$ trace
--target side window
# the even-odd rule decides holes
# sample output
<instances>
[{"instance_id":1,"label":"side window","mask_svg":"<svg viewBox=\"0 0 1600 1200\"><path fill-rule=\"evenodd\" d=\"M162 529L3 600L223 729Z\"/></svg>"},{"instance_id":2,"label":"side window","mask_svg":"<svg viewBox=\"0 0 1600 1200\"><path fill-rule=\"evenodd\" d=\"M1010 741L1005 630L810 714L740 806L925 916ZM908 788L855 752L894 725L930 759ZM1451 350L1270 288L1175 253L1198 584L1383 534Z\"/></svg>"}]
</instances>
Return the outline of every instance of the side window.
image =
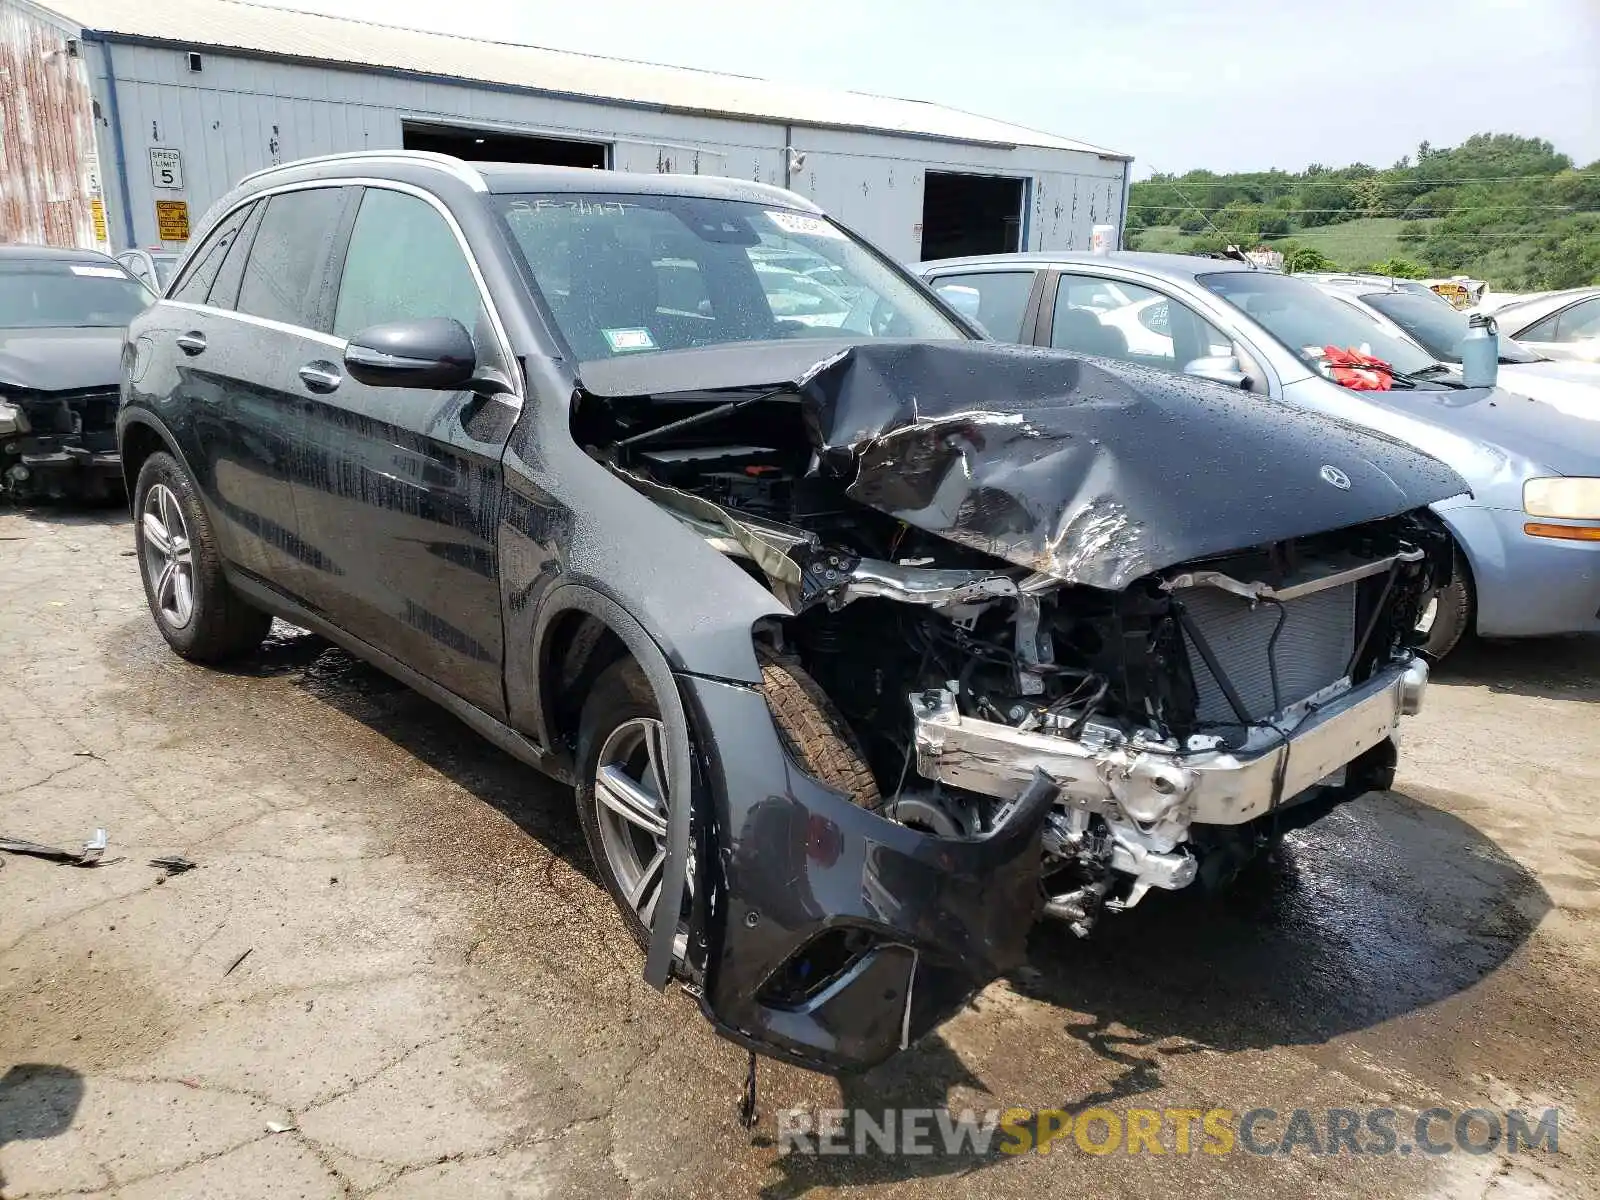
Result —
<instances>
[{"instance_id":1,"label":"side window","mask_svg":"<svg viewBox=\"0 0 1600 1200\"><path fill-rule=\"evenodd\" d=\"M274 194L268 201L249 251L236 306L239 312L307 328L324 329L325 268L345 197L341 188L321 188ZM397 241L392 251L399 259L410 251Z\"/></svg>"},{"instance_id":2,"label":"side window","mask_svg":"<svg viewBox=\"0 0 1600 1200\"><path fill-rule=\"evenodd\" d=\"M426 201L405 193L370 186L363 194L343 266L332 330L336 337L347 338L373 325L399 320L442 317L452 318L475 333L482 305L480 293L462 247L444 217Z\"/></svg>"},{"instance_id":3,"label":"side window","mask_svg":"<svg viewBox=\"0 0 1600 1200\"><path fill-rule=\"evenodd\" d=\"M171 299L196 304L204 304L224 259L256 205L252 203L243 206L225 218L214 230L194 254L182 279L172 293Z\"/></svg>"},{"instance_id":4,"label":"side window","mask_svg":"<svg viewBox=\"0 0 1600 1200\"><path fill-rule=\"evenodd\" d=\"M978 322L991 337L1001 341L1018 342L1023 340L1022 324L1036 275L1033 271L987 272L958 275L942 275L932 282L933 288L945 301L963 315Z\"/></svg>"},{"instance_id":5,"label":"side window","mask_svg":"<svg viewBox=\"0 0 1600 1200\"><path fill-rule=\"evenodd\" d=\"M1600 297L1577 303L1564 311L1559 318L1556 341L1566 343L1600 336Z\"/></svg>"},{"instance_id":6,"label":"side window","mask_svg":"<svg viewBox=\"0 0 1600 1200\"><path fill-rule=\"evenodd\" d=\"M1051 347L1090 355L1118 359L1176 372L1197 358L1233 354L1232 341L1190 308L1152 289L1127 282L1064 274L1059 282L1052 323Z\"/></svg>"},{"instance_id":7,"label":"side window","mask_svg":"<svg viewBox=\"0 0 1600 1200\"><path fill-rule=\"evenodd\" d=\"M265 205L256 205L249 218L234 239L223 260L222 265L208 293L208 303L213 307L230 310L235 309L248 256L253 245L256 231L265 210Z\"/></svg>"},{"instance_id":8,"label":"side window","mask_svg":"<svg viewBox=\"0 0 1600 1200\"><path fill-rule=\"evenodd\" d=\"M1518 336L1521 340L1539 342L1552 342L1556 340L1558 315L1552 315L1523 330Z\"/></svg>"}]
</instances>

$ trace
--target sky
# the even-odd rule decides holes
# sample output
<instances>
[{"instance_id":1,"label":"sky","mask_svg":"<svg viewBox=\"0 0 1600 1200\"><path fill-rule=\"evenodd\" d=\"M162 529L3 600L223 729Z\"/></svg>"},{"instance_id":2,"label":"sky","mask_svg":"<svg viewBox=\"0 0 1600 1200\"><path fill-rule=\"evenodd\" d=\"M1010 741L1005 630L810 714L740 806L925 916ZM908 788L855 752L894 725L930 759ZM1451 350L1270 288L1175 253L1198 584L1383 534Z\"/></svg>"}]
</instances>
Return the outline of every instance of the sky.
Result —
<instances>
[{"instance_id":1,"label":"sky","mask_svg":"<svg viewBox=\"0 0 1600 1200\"><path fill-rule=\"evenodd\" d=\"M1132 154L1138 179L1154 171L1300 169L1311 163L1390 165L1425 141L1442 148L1484 130L1543 137L1581 164L1600 160L1600 0L1213 0L1203 5L1155 0L813 0L785 5L742 0L274 0L281 6L471 36L938 102Z\"/></svg>"}]
</instances>

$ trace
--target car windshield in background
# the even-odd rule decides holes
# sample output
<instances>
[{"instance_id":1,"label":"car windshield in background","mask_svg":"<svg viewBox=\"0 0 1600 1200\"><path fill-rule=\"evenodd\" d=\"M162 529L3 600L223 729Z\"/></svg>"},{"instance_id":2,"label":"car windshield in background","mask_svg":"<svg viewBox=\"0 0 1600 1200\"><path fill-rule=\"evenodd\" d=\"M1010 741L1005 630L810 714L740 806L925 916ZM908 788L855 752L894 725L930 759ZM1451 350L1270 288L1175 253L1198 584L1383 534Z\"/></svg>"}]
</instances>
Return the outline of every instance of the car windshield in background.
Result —
<instances>
[{"instance_id":1,"label":"car windshield in background","mask_svg":"<svg viewBox=\"0 0 1600 1200\"><path fill-rule=\"evenodd\" d=\"M968 335L893 267L824 217L747 202L657 195L540 194L499 197L499 208L565 340L580 362L634 353L803 337L958 339Z\"/></svg>"},{"instance_id":2,"label":"car windshield in background","mask_svg":"<svg viewBox=\"0 0 1600 1200\"><path fill-rule=\"evenodd\" d=\"M1320 370L1324 348L1355 349L1375 356L1403 373L1417 372L1434 365L1436 360L1417 346L1398 337L1361 310L1324 292L1313 283L1266 271L1235 271L1200 275L1197 282L1250 317L1311 366Z\"/></svg>"},{"instance_id":3,"label":"car windshield in background","mask_svg":"<svg viewBox=\"0 0 1600 1200\"><path fill-rule=\"evenodd\" d=\"M1469 319L1465 313L1431 299L1407 292L1378 292L1362 295L1362 300L1400 326L1431 354L1441 361L1459 364L1462 360L1460 346L1470 328ZM1540 357L1503 336L1500 342L1500 361L1504 363L1527 363L1541 361Z\"/></svg>"},{"instance_id":4,"label":"car windshield in background","mask_svg":"<svg viewBox=\"0 0 1600 1200\"><path fill-rule=\"evenodd\" d=\"M151 292L116 266L51 260L12 260L0 264L0 328L123 327L153 300Z\"/></svg>"}]
</instances>

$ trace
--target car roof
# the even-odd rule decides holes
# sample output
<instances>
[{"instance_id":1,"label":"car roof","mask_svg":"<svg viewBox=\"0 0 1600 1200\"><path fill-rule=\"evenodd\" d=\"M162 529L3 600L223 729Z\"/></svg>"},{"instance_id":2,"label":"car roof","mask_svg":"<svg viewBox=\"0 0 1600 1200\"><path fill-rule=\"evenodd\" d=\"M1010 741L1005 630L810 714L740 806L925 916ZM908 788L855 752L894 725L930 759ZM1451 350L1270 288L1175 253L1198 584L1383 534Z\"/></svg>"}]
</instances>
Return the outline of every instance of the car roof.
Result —
<instances>
[{"instance_id":1,"label":"car roof","mask_svg":"<svg viewBox=\"0 0 1600 1200\"><path fill-rule=\"evenodd\" d=\"M380 177L416 183L450 176L474 190L494 194L541 193L575 193L613 195L662 195L763 203L819 214L823 211L806 198L775 186L744 180L705 175L633 173L586 168L513 163L471 162L434 152L402 151L361 151L297 160L255 172L241 180L240 189L246 194L290 181L299 182L309 178Z\"/></svg>"},{"instance_id":2,"label":"car roof","mask_svg":"<svg viewBox=\"0 0 1600 1200\"><path fill-rule=\"evenodd\" d=\"M1504 305L1489 310L1492 315L1531 325L1542 319L1548 314L1564 309L1569 305L1593 296L1600 296L1600 287L1592 286L1538 294L1513 300Z\"/></svg>"},{"instance_id":3,"label":"car roof","mask_svg":"<svg viewBox=\"0 0 1600 1200\"><path fill-rule=\"evenodd\" d=\"M1059 252L1036 252L974 256L927 261L916 264L914 269L919 273L956 267L1005 266L1011 265L1041 267L1077 265L1090 266L1120 266L1181 280L1218 272L1249 271L1261 269L1234 259L1223 259L1193 255L1124 251L1096 254L1088 252L1063 251Z\"/></svg>"},{"instance_id":4,"label":"car roof","mask_svg":"<svg viewBox=\"0 0 1600 1200\"><path fill-rule=\"evenodd\" d=\"M117 265L111 257L94 250L25 244L0 244L0 261L50 261L107 264Z\"/></svg>"}]
</instances>

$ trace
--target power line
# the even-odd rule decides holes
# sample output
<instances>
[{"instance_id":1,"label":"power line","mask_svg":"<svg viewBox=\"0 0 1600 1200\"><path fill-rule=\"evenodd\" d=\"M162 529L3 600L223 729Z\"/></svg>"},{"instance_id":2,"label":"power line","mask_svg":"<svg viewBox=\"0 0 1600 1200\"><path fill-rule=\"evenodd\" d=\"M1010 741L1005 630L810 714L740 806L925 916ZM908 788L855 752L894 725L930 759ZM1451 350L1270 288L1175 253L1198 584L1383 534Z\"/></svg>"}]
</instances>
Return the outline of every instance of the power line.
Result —
<instances>
[{"instance_id":1,"label":"power line","mask_svg":"<svg viewBox=\"0 0 1600 1200\"><path fill-rule=\"evenodd\" d=\"M1225 237L1242 237L1265 241L1299 239L1314 242L1334 233L1347 237L1361 236L1371 238L1377 236L1371 230L1345 229L1338 225L1314 227L1310 230L1298 230L1283 234L1264 234L1257 230L1239 230L1213 229L1209 231ZM1497 239L1518 240L1532 243L1551 234L1547 229L1517 232L1512 231L1492 232L1461 232L1445 235L1469 239ZM1175 226L1151 226L1140 229L1129 229L1130 236L1149 233L1157 229L1177 230ZM1190 234L1178 233L1180 237L1202 236L1205 230ZM1401 244L1401 250L1409 248L1406 244Z\"/></svg>"},{"instance_id":2,"label":"power line","mask_svg":"<svg viewBox=\"0 0 1600 1200\"><path fill-rule=\"evenodd\" d=\"M1441 210L1450 214L1512 210L1543 210L1573 213L1600 213L1600 207L1590 208L1566 205L1514 204L1483 204L1485 205L1453 206ZM1405 210L1380 211L1346 208L1296 208L1281 210L1286 213L1309 213L1324 214L1357 213L1363 216L1402 216ZM1186 211L1192 206L1187 204L1165 205L1137 205L1129 204L1128 210L1155 211ZM1246 201L1261 207L1273 207L1259 202Z\"/></svg>"},{"instance_id":3,"label":"power line","mask_svg":"<svg viewBox=\"0 0 1600 1200\"><path fill-rule=\"evenodd\" d=\"M1223 179L1207 180L1154 178L1136 181L1130 186L1173 186L1176 182L1192 188L1211 187L1249 188L1352 187L1364 185L1425 187L1532 182L1553 182L1570 170L1568 177L1586 180L1600 178L1600 168L1586 167L1581 169L1564 169L1560 172L1492 177L1430 178L1387 178L1380 172L1352 179L1329 179L1318 177L1307 179Z\"/></svg>"}]
</instances>

